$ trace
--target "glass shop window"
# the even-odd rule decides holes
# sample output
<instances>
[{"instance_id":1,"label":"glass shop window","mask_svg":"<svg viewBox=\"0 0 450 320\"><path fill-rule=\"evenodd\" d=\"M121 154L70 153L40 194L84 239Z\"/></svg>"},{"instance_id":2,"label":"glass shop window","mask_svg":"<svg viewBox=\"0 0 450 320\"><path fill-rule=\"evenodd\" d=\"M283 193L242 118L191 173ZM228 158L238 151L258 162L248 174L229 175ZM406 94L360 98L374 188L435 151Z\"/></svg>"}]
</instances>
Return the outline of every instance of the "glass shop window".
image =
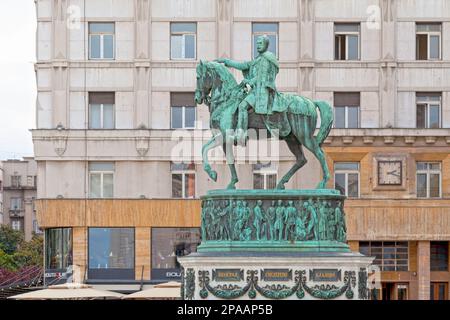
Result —
<instances>
[{"instance_id":1,"label":"glass shop window","mask_svg":"<svg viewBox=\"0 0 450 320\"><path fill-rule=\"evenodd\" d=\"M55 270L65 270L72 265L72 228L52 228L45 230L45 265L46 269Z\"/></svg>"},{"instance_id":2,"label":"glass shop window","mask_svg":"<svg viewBox=\"0 0 450 320\"><path fill-rule=\"evenodd\" d=\"M135 274L134 264L135 258L135 241L134 228L89 228L89 248L88 275L89 279L135 279Z\"/></svg>"},{"instance_id":3,"label":"glass shop window","mask_svg":"<svg viewBox=\"0 0 450 320\"><path fill-rule=\"evenodd\" d=\"M177 259L177 257L186 255L196 251L197 247L200 243L200 228L167 228L152 228L151 234L152 240L152 279L162 279L166 280L179 278L180 274L180 265Z\"/></svg>"}]
</instances>

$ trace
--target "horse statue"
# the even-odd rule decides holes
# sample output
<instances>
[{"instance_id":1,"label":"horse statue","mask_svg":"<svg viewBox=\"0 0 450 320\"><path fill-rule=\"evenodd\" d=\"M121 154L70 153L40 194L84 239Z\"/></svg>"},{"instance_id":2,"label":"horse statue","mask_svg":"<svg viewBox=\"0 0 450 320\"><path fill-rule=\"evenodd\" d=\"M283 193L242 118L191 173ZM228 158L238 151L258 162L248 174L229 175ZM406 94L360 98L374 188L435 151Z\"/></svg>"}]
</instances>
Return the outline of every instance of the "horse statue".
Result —
<instances>
[{"instance_id":1,"label":"horse statue","mask_svg":"<svg viewBox=\"0 0 450 320\"><path fill-rule=\"evenodd\" d=\"M276 189L284 189L286 184L290 179L307 161L303 153L302 145L312 152L321 164L323 176L316 189L324 189L330 177L330 175L324 153L321 146L331 130L333 119L332 110L328 102L312 100L298 95L278 93L288 106L286 111L269 115L262 115L250 111L248 115L248 129L264 129L268 131L268 136L277 134L279 138L287 143L289 149L296 156L296 162L277 184ZM226 148L230 143L230 132L235 132L237 121L237 111L239 103L244 99L247 93L247 88L245 84L237 82L227 67L219 63L211 61L200 61L196 68L197 80L195 95L195 100L198 105L204 103L209 107L210 117L210 127L214 135L202 148L203 168L211 179L217 182L217 172L211 169L208 159L208 151L220 145L222 146L231 174L231 180L226 189L235 189L235 185L238 181L234 160L233 148ZM316 108L320 111L321 123L317 136L314 135L318 118Z\"/></svg>"}]
</instances>

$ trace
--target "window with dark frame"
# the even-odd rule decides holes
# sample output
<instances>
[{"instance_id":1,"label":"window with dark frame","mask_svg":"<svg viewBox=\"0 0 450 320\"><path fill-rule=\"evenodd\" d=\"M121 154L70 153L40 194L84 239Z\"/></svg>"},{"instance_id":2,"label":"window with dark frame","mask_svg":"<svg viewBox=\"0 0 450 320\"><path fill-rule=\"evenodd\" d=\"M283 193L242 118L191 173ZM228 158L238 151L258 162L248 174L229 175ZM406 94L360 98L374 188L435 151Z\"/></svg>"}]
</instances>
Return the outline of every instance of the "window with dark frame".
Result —
<instances>
[{"instance_id":1,"label":"window with dark frame","mask_svg":"<svg viewBox=\"0 0 450 320\"><path fill-rule=\"evenodd\" d=\"M351 197L359 197L359 162L334 162L334 183L335 189L340 191L344 195Z\"/></svg>"},{"instance_id":2,"label":"window with dark frame","mask_svg":"<svg viewBox=\"0 0 450 320\"><path fill-rule=\"evenodd\" d=\"M194 100L194 93L190 92L174 92L170 94L171 102L171 129L194 129L196 120L196 104Z\"/></svg>"},{"instance_id":3,"label":"window with dark frame","mask_svg":"<svg viewBox=\"0 0 450 320\"><path fill-rule=\"evenodd\" d=\"M15 188L19 188L21 185L21 176L16 174L15 174L11 176L11 186Z\"/></svg>"},{"instance_id":4,"label":"window with dark frame","mask_svg":"<svg viewBox=\"0 0 450 320\"><path fill-rule=\"evenodd\" d=\"M360 23L334 23L335 45L335 60L359 60L360 58L359 47L360 49Z\"/></svg>"},{"instance_id":5,"label":"window with dark frame","mask_svg":"<svg viewBox=\"0 0 450 320\"><path fill-rule=\"evenodd\" d=\"M48 270L65 270L72 266L72 228L51 228L45 230L45 268Z\"/></svg>"},{"instance_id":6,"label":"window with dark frame","mask_svg":"<svg viewBox=\"0 0 450 320\"><path fill-rule=\"evenodd\" d=\"M259 163L253 165L253 189L275 189L277 181L277 168L269 162L265 164Z\"/></svg>"},{"instance_id":7,"label":"window with dark frame","mask_svg":"<svg viewBox=\"0 0 450 320\"><path fill-rule=\"evenodd\" d=\"M334 128L360 128L360 92L334 92Z\"/></svg>"},{"instance_id":8,"label":"window with dark frame","mask_svg":"<svg viewBox=\"0 0 450 320\"><path fill-rule=\"evenodd\" d=\"M185 164L187 163L171 163L172 187L172 198L195 198L195 164L193 163Z\"/></svg>"},{"instance_id":9,"label":"window with dark frame","mask_svg":"<svg viewBox=\"0 0 450 320\"><path fill-rule=\"evenodd\" d=\"M430 300L448 300L448 282L431 282L430 285Z\"/></svg>"},{"instance_id":10,"label":"window with dark frame","mask_svg":"<svg viewBox=\"0 0 450 320\"><path fill-rule=\"evenodd\" d=\"M416 128L441 128L441 93L416 93Z\"/></svg>"},{"instance_id":11,"label":"window with dark frame","mask_svg":"<svg viewBox=\"0 0 450 320\"><path fill-rule=\"evenodd\" d=\"M11 218L11 228L16 231L20 231L23 232L23 218Z\"/></svg>"},{"instance_id":12,"label":"window with dark frame","mask_svg":"<svg viewBox=\"0 0 450 320\"><path fill-rule=\"evenodd\" d=\"M367 242L359 242L359 250L362 254L375 257L374 264L379 266L382 271L408 271L409 267L409 246L408 242L371 241Z\"/></svg>"},{"instance_id":13,"label":"window with dark frame","mask_svg":"<svg viewBox=\"0 0 450 320\"><path fill-rule=\"evenodd\" d=\"M449 241L430 241L430 267L431 271L449 271Z\"/></svg>"},{"instance_id":14,"label":"window with dark frame","mask_svg":"<svg viewBox=\"0 0 450 320\"><path fill-rule=\"evenodd\" d=\"M89 129L115 129L115 92L89 92Z\"/></svg>"},{"instance_id":15,"label":"window with dark frame","mask_svg":"<svg viewBox=\"0 0 450 320\"><path fill-rule=\"evenodd\" d=\"M416 23L416 60L437 60L441 59L441 33L442 23Z\"/></svg>"}]
</instances>

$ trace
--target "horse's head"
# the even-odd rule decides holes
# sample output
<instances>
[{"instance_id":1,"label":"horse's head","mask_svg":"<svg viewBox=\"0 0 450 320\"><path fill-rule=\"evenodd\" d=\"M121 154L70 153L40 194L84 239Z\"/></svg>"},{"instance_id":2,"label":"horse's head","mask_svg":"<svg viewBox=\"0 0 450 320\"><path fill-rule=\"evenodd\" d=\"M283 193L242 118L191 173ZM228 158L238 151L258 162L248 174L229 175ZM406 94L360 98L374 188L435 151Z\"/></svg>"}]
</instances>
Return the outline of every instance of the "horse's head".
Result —
<instances>
[{"instance_id":1,"label":"horse's head","mask_svg":"<svg viewBox=\"0 0 450 320\"><path fill-rule=\"evenodd\" d=\"M209 94L211 93L212 89L224 85L226 90L230 90L236 86L237 84L233 76L226 67L221 64L216 62L211 62L199 60L201 62L197 65L196 70L197 85L195 93L195 102L198 104L205 102L208 104L210 99Z\"/></svg>"},{"instance_id":2,"label":"horse's head","mask_svg":"<svg viewBox=\"0 0 450 320\"><path fill-rule=\"evenodd\" d=\"M209 63L207 62L204 63L201 59L196 68L196 77L197 81L195 93L195 102L198 104L202 104L204 100L206 100L212 88L213 81L212 76L207 65Z\"/></svg>"}]
</instances>

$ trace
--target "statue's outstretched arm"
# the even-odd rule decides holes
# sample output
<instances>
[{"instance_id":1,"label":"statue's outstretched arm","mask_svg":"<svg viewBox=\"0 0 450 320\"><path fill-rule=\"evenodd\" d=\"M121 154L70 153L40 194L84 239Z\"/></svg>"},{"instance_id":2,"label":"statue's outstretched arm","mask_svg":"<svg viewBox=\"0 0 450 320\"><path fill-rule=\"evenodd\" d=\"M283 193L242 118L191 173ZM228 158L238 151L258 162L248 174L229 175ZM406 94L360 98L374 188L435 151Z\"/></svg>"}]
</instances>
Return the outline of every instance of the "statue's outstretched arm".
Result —
<instances>
[{"instance_id":1,"label":"statue's outstretched arm","mask_svg":"<svg viewBox=\"0 0 450 320\"><path fill-rule=\"evenodd\" d=\"M240 62L233 60L225 60L225 64L227 67L231 67L242 71L250 69L249 68L249 62Z\"/></svg>"},{"instance_id":2,"label":"statue's outstretched arm","mask_svg":"<svg viewBox=\"0 0 450 320\"><path fill-rule=\"evenodd\" d=\"M220 58L215 60L217 62L226 64L225 65L225 66L234 68L242 71L247 70L249 69L250 65L251 64L247 61L241 62L229 59L224 58Z\"/></svg>"}]
</instances>

